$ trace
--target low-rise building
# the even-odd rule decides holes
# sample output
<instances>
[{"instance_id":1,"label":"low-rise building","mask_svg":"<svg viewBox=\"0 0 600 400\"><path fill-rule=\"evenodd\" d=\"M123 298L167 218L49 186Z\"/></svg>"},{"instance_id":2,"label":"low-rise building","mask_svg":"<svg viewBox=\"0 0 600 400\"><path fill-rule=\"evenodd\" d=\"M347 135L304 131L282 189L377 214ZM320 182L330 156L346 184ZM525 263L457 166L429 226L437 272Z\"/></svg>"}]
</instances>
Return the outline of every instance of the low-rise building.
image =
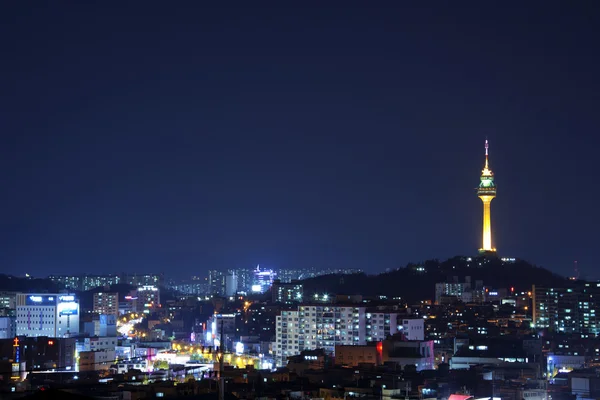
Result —
<instances>
[{"instance_id":1,"label":"low-rise building","mask_svg":"<svg viewBox=\"0 0 600 400\"><path fill-rule=\"evenodd\" d=\"M115 354L115 350L98 350L94 351L84 351L79 353L79 371L85 372L86 371L108 371L113 364L115 363L116 359Z\"/></svg>"}]
</instances>

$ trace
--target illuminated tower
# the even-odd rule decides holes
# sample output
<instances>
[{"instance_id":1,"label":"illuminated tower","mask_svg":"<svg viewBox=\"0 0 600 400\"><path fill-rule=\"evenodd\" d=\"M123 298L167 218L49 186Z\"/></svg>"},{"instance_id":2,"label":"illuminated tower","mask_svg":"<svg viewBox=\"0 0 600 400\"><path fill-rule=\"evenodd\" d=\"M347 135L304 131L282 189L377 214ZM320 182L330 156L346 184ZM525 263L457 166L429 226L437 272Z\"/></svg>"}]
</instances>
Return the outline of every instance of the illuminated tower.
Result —
<instances>
[{"instance_id":1,"label":"illuminated tower","mask_svg":"<svg viewBox=\"0 0 600 400\"><path fill-rule=\"evenodd\" d=\"M482 247L480 250L481 253L495 252L497 250L492 247L491 228L491 202L496 196L496 186L494 182L494 177L493 172L489 169L488 154L488 142L486 139L485 144L485 166L481 174L479 187L477 189L477 195L482 200L483 206L483 234Z\"/></svg>"}]
</instances>

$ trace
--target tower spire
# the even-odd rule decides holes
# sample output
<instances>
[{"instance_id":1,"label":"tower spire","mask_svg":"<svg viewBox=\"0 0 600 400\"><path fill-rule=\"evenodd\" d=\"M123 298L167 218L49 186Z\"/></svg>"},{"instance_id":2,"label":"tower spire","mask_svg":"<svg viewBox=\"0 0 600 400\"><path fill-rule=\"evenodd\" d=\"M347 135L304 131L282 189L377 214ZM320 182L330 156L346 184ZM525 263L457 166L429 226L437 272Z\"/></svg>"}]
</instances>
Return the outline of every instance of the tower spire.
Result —
<instances>
[{"instance_id":1,"label":"tower spire","mask_svg":"<svg viewBox=\"0 0 600 400\"><path fill-rule=\"evenodd\" d=\"M485 141L485 169L488 169L488 164L489 166L488 159L488 148L489 146L487 138Z\"/></svg>"}]
</instances>

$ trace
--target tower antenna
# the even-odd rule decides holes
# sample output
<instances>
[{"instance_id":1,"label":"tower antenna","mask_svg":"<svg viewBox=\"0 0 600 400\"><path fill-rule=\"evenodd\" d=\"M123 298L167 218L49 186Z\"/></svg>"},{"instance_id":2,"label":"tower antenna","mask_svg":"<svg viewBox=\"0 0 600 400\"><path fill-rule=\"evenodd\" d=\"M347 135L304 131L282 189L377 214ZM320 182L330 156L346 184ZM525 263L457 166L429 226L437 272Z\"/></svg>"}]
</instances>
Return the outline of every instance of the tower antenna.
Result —
<instances>
[{"instance_id":1,"label":"tower antenna","mask_svg":"<svg viewBox=\"0 0 600 400\"><path fill-rule=\"evenodd\" d=\"M487 138L486 137L485 144L485 168L488 169L488 150L489 146Z\"/></svg>"}]
</instances>

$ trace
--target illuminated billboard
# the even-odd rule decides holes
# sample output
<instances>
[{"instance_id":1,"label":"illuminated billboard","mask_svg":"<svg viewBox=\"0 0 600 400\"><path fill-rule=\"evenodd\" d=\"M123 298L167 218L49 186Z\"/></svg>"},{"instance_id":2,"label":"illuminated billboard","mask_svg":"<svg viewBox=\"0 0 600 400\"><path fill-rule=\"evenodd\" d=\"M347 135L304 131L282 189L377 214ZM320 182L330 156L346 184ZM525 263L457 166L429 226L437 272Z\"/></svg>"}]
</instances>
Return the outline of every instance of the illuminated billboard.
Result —
<instances>
[{"instance_id":1,"label":"illuminated billboard","mask_svg":"<svg viewBox=\"0 0 600 400\"><path fill-rule=\"evenodd\" d=\"M79 310L79 305L76 301L73 301L69 302L62 302L58 304L58 312L59 316L70 315L77 315Z\"/></svg>"},{"instance_id":2,"label":"illuminated billboard","mask_svg":"<svg viewBox=\"0 0 600 400\"><path fill-rule=\"evenodd\" d=\"M55 295L28 295L25 299L25 305L34 306L52 306L56 305L57 299Z\"/></svg>"}]
</instances>

